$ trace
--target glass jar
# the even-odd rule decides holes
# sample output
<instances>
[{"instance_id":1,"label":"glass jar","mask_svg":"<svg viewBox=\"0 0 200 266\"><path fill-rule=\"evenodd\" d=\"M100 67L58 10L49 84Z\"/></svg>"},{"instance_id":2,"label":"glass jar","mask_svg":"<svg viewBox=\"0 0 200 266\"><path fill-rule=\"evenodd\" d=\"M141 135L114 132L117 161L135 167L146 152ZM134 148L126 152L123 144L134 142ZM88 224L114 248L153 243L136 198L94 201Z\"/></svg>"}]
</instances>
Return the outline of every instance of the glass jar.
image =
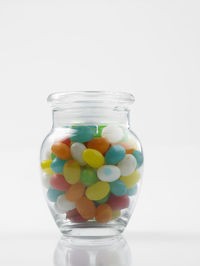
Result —
<instances>
[{"instance_id":1,"label":"glass jar","mask_svg":"<svg viewBox=\"0 0 200 266\"><path fill-rule=\"evenodd\" d=\"M134 101L134 98L132 94L121 92L86 91L82 92L67 92L50 94L48 100L53 110L53 125L51 131L47 136L44 141L41 148L41 172L42 182L47 203L56 223L63 235L71 236L91 237L112 236L120 234L126 226L133 212L141 185L141 181L143 166L143 154L141 145L138 139L130 127L130 108Z\"/></svg>"}]
</instances>

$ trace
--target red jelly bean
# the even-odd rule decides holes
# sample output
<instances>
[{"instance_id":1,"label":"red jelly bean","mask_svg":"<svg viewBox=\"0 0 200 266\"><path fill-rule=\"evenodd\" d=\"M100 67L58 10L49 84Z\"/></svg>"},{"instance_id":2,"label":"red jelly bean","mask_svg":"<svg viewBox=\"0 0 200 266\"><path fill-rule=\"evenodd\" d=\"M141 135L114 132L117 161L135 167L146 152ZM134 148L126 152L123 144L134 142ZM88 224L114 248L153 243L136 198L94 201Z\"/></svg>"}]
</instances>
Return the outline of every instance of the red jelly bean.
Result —
<instances>
[{"instance_id":1,"label":"red jelly bean","mask_svg":"<svg viewBox=\"0 0 200 266\"><path fill-rule=\"evenodd\" d=\"M61 142L69 146L71 145L71 140L67 137L62 139L58 142Z\"/></svg>"},{"instance_id":2,"label":"red jelly bean","mask_svg":"<svg viewBox=\"0 0 200 266\"><path fill-rule=\"evenodd\" d=\"M53 188L57 190L64 191L68 190L69 189L71 185L66 181L63 175L59 174L54 174L56 175L52 175L50 178L50 183Z\"/></svg>"},{"instance_id":3,"label":"red jelly bean","mask_svg":"<svg viewBox=\"0 0 200 266\"><path fill-rule=\"evenodd\" d=\"M108 201L107 200L107 204L109 204L113 211L114 210L119 210L123 209L128 208L129 204L129 199L127 195L120 196L116 196L112 194L111 194Z\"/></svg>"},{"instance_id":4,"label":"red jelly bean","mask_svg":"<svg viewBox=\"0 0 200 266\"><path fill-rule=\"evenodd\" d=\"M68 211L66 217L68 219L72 221L73 222L78 222L76 223L81 222L86 222L87 220L82 217L78 212L77 209L73 209L73 210Z\"/></svg>"}]
</instances>

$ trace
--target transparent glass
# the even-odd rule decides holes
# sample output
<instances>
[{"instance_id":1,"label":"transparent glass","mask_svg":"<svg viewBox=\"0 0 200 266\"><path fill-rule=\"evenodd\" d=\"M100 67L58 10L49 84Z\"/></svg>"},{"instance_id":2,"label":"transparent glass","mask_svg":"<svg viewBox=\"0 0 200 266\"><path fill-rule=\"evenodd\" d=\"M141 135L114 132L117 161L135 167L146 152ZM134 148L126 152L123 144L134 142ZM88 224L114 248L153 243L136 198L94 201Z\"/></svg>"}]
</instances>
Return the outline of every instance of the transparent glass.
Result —
<instances>
[{"instance_id":1,"label":"transparent glass","mask_svg":"<svg viewBox=\"0 0 200 266\"><path fill-rule=\"evenodd\" d=\"M45 197L49 208L53 216L56 223L63 235L67 236L84 237L106 237L118 235L122 232L127 225L132 214L136 203L141 186L143 167L143 151L139 140L130 128L130 109L135 99L132 94L120 92L85 91L83 92L70 92L56 93L52 94L47 98L53 110L53 125L51 130L43 142L40 155L41 165L41 174Z\"/></svg>"}]
</instances>

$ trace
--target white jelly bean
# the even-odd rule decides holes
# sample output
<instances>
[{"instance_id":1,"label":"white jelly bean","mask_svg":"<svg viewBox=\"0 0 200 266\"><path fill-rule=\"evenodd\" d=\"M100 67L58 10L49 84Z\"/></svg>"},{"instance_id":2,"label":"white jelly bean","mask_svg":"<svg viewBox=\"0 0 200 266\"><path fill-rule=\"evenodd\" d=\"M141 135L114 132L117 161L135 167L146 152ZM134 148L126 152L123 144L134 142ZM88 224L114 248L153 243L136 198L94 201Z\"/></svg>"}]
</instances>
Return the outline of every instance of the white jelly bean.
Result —
<instances>
[{"instance_id":1,"label":"white jelly bean","mask_svg":"<svg viewBox=\"0 0 200 266\"><path fill-rule=\"evenodd\" d=\"M123 176L127 176L133 173L137 166L137 162L134 156L130 154L127 154L123 160L118 163L118 167L120 168L121 174Z\"/></svg>"},{"instance_id":2,"label":"white jelly bean","mask_svg":"<svg viewBox=\"0 0 200 266\"><path fill-rule=\"evenodd\" d=\"M123 134L123 129L120 127L116 125L108 125L107 127L103 128L102 133L102 137L106 138L110 143L116 143L120 141L123 137L124 133Z\"/></svg>"},{"instance_id":3,"label":"white jelly bean","mask_svg":"<svg viewBox=\"0 0 200 266\"><path fill-rule=\"evenodd\" d=\"M57 198L57 200L55 206L56 210L61 213L66 213L68 211L76 208L75 203L76 202L71 202L67 200L66 201L65 194L61 195Z\"/></svg>"},{"instance_id":4,"label":"white jelly bean","mask_svg":"<svg viewBox=\"0 0 200 266\"><path fill-rule=\"evenodd\" d=\"M73 158L81 165L86 165L86 163L83 159L83 153L86 148L84 144L76 142L77 143L73 143L71 146L71 153Z\"/></svg>"},{"instance_id":5,"label":"white jelly bean","mask_svg":"<svg viewBox=\"0 0 200 266\"><path fill-rule=\"evenodd\" d=\"M45 188L49 189L50 187L50 175L49 175L45 173L43 173L42 176L42 183Z\"/></svg>"},{"instance_id":6,"label":"white jelly bean","mask_svg":"<svg viewBox=\"0 0 200 266\"><path fill-rule=\"evenodd\" d=\"M120 170L117 166L109 165L105 165L101 167L97 170L97 175L100 180L103 181L108 182L112 182L118 179L120 176L121 175Z\"/></svg>"}]
</instances>

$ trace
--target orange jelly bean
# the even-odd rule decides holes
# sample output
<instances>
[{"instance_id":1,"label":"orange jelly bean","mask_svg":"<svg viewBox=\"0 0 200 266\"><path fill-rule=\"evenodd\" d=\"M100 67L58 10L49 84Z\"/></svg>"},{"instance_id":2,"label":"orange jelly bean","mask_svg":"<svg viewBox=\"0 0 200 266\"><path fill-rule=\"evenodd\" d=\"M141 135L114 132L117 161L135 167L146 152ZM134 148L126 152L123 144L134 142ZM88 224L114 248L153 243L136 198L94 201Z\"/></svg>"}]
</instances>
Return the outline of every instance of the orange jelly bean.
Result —
<instances>
[{"instance_id":1,"label":"orange jelly bean","mask_svg":"<svg viewBox=\"0 0 200 266\"><path fill-rule=\"evenodd\" d=\"M110 145L107 139L102 137L97 137L99 138L95 138L91 140L86 144L87 148L93 149L97 150L103 154L109 149Z\"/></svg>"},{"instance_id":2,"label":"orange jelly bean","mask_svg":"<svg viewBox=\"0 0 200 266\"><path fill-rule=\"evenodd\" d=\"M128 154L132 154L135 149L134 144L130 143L122 142L116 144L119 145L121 145L125 150L127 155Z\"/></svg>"},{"instance_id":3,"label":"orange jelly bean","mask_svg":"<svg viewBox=\"0 0 200 266\"><path fill-rule=\"evenodd\" d=\"M111 220L112 216L112 211L111 207L107 204L103 204L99 205L96 209L96 212L95 217L97 222L102 223L106 223Z\"/></svg>"},{"instance_id":4,"label":"orange jelly bean","mask_svg":"<svg viewBox=\"0 0 200 266\"><path fill-rule=\"evenodd\" d=\"M83 218L87 220L92 219L94 218L95 214L96 208L93 202L85 197L84 195L83 197L82 197L77 201L76 202L76 208L79 213Z\"/></svg>"},{"instance_id":5,"label":"orange jelly bean","mask_svg":"<svg viewBox=\"0 0 200 266\"><path fill-rule=\"evenodd\" d=\"M67 200L72 201L72 202L75 201L79 200L84 194L84 191L85 189L82 183L77 183L72 185L71 185L67 192L66 191L66 196L65 196Z\"/></svg>"},{"instance_id":6,"label":"orange jelly bean","mask_svg":"<svg viewBox=\"0 0 200 266\"><path fill-rule=\"evenodd\" d=\"M55 143L54 143L51 148L52 152L59 158L63 160L67 160L70 156L71 154L69 146L66 145L66 144L59 142Z\"/></svg>"}]
</instances>

